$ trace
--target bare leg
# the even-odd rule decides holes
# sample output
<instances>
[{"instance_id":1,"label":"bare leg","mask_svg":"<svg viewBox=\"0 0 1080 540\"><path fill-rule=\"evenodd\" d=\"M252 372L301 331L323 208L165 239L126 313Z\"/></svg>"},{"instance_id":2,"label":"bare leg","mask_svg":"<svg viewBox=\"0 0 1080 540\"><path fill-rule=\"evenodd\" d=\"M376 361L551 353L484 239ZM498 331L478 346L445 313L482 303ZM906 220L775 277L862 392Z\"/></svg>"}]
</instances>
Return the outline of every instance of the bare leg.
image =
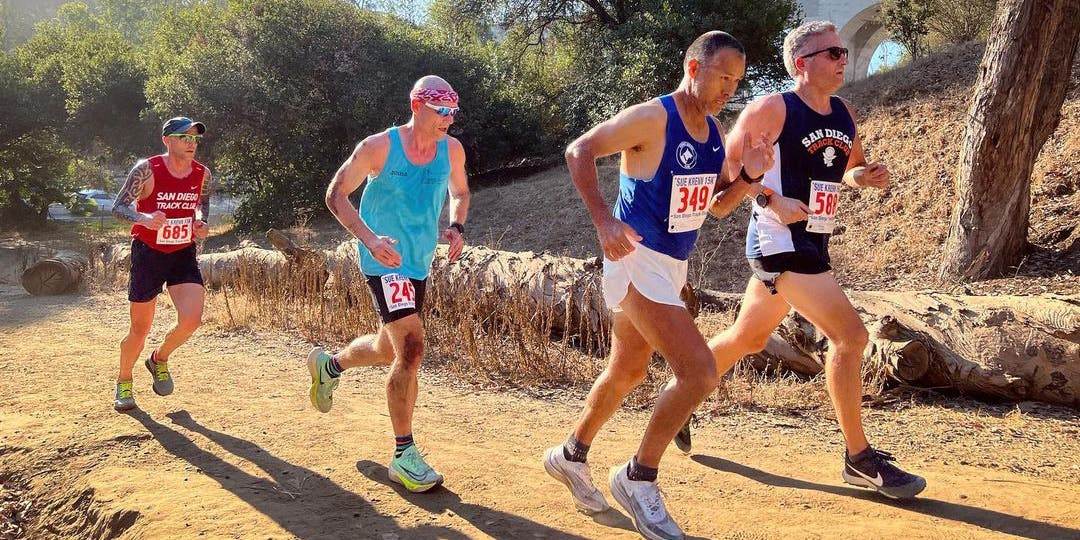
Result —
<instances>
[{"instance_id":1,"label":"bare leg","mask_svg":"<svg viewBox=\"0 0 1080 540\"><path fill-rule=\"evenodd\" d=\"M861 421L862 378L861 367L862 356L868 340L868 334L862 321L831 273L809 275L786 272L776 282L778 291L793 308L805 317L829 338L830 346L826 358L826 379L828 391L834 406L840 427L845 437L849 455L856 455L868 446Z\"/></svg>"},{"instance_id":2,"label":"bare leg","mask_svg":"<svg viewBox=\"0 0 1080 540\"><path fill-rule=\"evenodd\" d=\"M393 347L394 358L387 381L387 395L388 405L395 436L401 437L412 433L412 420L417 394L417 376L424 352L424 333L421 320L418 315L411 315L383 326Z\"/></svg>"},{"instance_id":3,"label":"bare leg","mask_svg":"<svg viewBox=\"0 0 1080 540\"><path fill-rule=\"evenodd\" d=\"M137 303L133 302L129 303L130 322L129 331L126 337L122 340L120 348L120 368L118 381L131 381L133 366L141 354L148 335L151 329L156 307L156 297L150 301Z\"/></svg>"},{"instance_id":4,"label":"bare leg","mask_svg":"<svg viewBox=\"0 0 1080 540\"><path fill-rule=\"evenodd\" d=\"M177 313L177 321L167 334L163 342L156 350L155 360L166 361L170 357L171 353L184 343L195 331L201 325L204 306L205 292L203 285L195 283L184 283L170 286L167 289Z\"/></svg>"},{"instance_id":5,"label":"bare leg","mask_svg":"<svg viewBox=\"0 0 1080 540\"><path fill-rule=\"evenodd\" d=\"M718 379L714 361L706 343L697 328L689 312L683 307L656 303L643 296L631 285L621 306L632 321L640 334L649 344L663 355L674 373L674 384L665 388L658 398L651 418L644 434L636 456L637 462L646 467L657 468L664 451L691 413L716 386Z\"/></svg>"},{"instance_id":6,"label":"bare leg","mask_svg":"<svg viewBox=\"0 0 1080 540\"><path fill-rule=\"evenodd\" d=\"M709 341L709 346L715 359L717 371L721 375L729 371L736 362L745 356L763 350L771 333L772 333L791 309L781 296L771 294L761 281L751 277L748 283L738 315L734 323Z\"/></svg>"},{"instance_id":7,"label":"bare leg","mask_svg":"<svg viewBox=\"0 0 1080 540\"><path fill-rule=\"evenodd\" d=\"M574 438L589 446L600 429L621 405L627 395L644 379L653 350L645 341L624 312L615 312L613 324L612 349L609 364L595 382L588 396L585 407L574 430Z\"/></svg>"},{"instance_id":8,"label":"bare leg","mask_svg":"<svg viewBox=\"0 0 1080 540\"><path fill-rule=\"evenodd\" d=\"M388 366L394 361L394 348L391 342L386 326L380 326L378 333L361 336L355 339L345 348L337 354L340 366L344 369L362 366Z\"/></svg>"}]
</instances>

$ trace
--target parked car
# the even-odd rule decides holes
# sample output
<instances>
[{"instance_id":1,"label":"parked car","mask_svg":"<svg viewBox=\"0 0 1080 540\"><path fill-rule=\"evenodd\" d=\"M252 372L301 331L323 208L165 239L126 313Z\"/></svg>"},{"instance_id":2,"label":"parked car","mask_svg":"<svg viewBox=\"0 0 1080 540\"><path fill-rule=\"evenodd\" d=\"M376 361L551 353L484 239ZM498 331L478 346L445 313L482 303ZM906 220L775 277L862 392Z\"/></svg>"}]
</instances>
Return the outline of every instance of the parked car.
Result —
<instances>
[{"instance_id":1,"label":"parked car","mask_svg":"<svg viewBox=\"0 0 1080 540\"><path fill-rule=\"evenodd\" d=\"M76 193L76 198L82 201L90 202L96 206L96 213L111 213L113 205L114 196L106 191L95 189L84 189Z\"/></svg>"}]
</instances>

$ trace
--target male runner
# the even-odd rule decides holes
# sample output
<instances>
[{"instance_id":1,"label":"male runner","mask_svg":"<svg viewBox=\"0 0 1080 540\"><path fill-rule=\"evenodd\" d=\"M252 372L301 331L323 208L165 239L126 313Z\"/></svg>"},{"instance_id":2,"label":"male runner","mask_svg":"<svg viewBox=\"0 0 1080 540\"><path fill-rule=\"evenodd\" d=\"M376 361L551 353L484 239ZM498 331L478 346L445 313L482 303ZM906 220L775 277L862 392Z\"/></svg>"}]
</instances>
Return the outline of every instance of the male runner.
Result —
<instances>
[{"instance_id":1,"label":"male runner","mask_svg":"<svg viewBox=\"0 0 1080 540\"><path fill-rule=\"evenodd\" d=\"M132 369L144 346L154 318L157 297L165 284L177 314L177 321L160 346L152 352L144 364L153 378L152 391L162 396L172 394L174 386L167 364L170 355L191 336L201 323L205 292L196 257L195 239L206 238L208 230L210 170L194 159L199 140L205 132L205 125L185 117L176 117L167 121L162 127L162 140L167 150L165 154L141 160L135 165L115 198L112 213L118 219L132 222L131 264L128 296L129 302L130 328L120 347L120 372L117 380L114 407L118 412L136 408L132 387Z\"/></svg>"},{"instance_id":2,"label":"male runner","mask_svg":"<svg viewBox=\"0 0 1080 540\"><path fill-rule=\"evenodd\" d=\"M746 240L746 254L752 271L735 324L709 341L718 373L726 373L738 359L763 350L770 334L793 307L826 335L830 342L825 365L827 386L846 444L842 477L846 483L872 488L891 498L912 498L926 487L925 479L898 469L891 454L869 446L860 418L862 389L861 362L869 334L831 271L827 242L836 222L841 182L855 188L886 188L890 183L890 172L884 164L866 162L850 105L834 94L842 85L848 53L830 22L811 22L794 29L784 41L784 62L795 83L793 91L770 95L754 101L744 110L728 137L734 138L746 133L762 133L774 143L778 158L757 189ZM689 451L689 423L680 431L681 447ZM733 159L738 159L741 149L732 148Z\"/></svg>"},{"instance_id":3,"label":"male runner","mask_svg":"<svg viewBox=\"0 0 1080 540\"><path fill-rule=\"evenodd\" d=\"M566 158L571 176L594 222L604 255L603 285L605 300L614 313L611 361L594 384L581 417L564 445L548 449L543 460L546 471L569 488L580 511L594 514L609 507L593 483L586 459L589 447L600 428L620 406L626 395L644 379L653 351L662 353L675 375L675 383L661 392L637 453L625 465L611 469L609 480L611 494L630 514L639 533L650 539L683 539L683 532L666 511L656 480L662 454L683 422L718 382L715 366L705 341L679 295L687 277L687 261L707 212L725 216L771 165L772 150L765 143L750 147L749 138L736 139L746 169L726 157L718 123L710 117L720 111L735 91L746 69L743 49L739 42L725 32L709 32L696 39L685 52L683 80L673 93L628 108L590 130L567 147ZM620 194L612 214L598 190L596 159L621 151Z\"/></svg>"},{"instance_id":4,"label":"male runner","mask_svg":"<svg viewBox=\"0 0 1080 540\"><path fill-rule=\"evenodd\" d=\"M462 254L464 226L470 198L465 169L465 153L460 141L446 134L458 110L458 95L444 79L429 75L417 80L410 94L412 118L405 126L395 127L363 139L336 173L327 190L326 203L339 222L362 243L359 262L382 322L377 333L359 337L334 356L316 347L307 356L312 383L309 398L318 411L329 412L341 372L356 366L390 365L386 394L396 446L389 468L389 478L414 492L426 491L444 481L424 460L413 441L412 415L417 396L417 373L424 354L424 333L421 319L426 283L439 234L439 216L449 191L450 225L441 233L449 242L449 260L453 262ZM357 212L347 197L368 180Z\"/></svg>"}]
</instances>

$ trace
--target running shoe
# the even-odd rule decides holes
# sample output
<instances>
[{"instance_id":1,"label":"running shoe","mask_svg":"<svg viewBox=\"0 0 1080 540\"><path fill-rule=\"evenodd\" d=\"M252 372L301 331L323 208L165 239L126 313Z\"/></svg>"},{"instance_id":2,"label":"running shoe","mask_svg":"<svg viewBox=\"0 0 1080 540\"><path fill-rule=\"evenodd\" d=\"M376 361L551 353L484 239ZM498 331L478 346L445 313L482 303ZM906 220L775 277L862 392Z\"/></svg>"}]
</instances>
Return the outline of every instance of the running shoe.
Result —
<instances>
[{"instance_id":1,"label":"running shoe","mask_svg":"<svg viewBox=\"0 0 1080 540\"><path fill-rule=\"evenodd\" d=\"M562 445L547 449L544 458L544 467L547 473L570 489L577 509L585 514L595 514L608 510L610 506L595 485L587 462L575 462L566 459Z\"/></svg>"}]
</instances>

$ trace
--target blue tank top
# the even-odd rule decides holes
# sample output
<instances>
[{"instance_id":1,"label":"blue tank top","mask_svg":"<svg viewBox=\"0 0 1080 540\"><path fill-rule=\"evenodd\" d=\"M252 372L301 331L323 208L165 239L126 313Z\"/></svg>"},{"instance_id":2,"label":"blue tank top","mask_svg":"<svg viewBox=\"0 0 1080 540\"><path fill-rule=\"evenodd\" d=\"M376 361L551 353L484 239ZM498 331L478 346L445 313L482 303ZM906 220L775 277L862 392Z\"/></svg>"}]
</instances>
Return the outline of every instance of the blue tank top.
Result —
<instances>
[{"instance_id":1,"label":"blue tank top","mask_svg":"<svg viewBox=\"0 0 1080 540\"><path fill-rule=\"evenodd\" d=\"M816 205L810 201L812 181L840 183L845 173L856 132L855 123L842 100L834 95L830 99L831 114L823 115L810 108L795 92L781 93L785 103L786 113L782 130L774 146L775 163L772 169L765 174L763 185L786 197L799 199L813 209ZM754 258L788 252L805 252L828 262L828 234L808 232L806 221L785 225L772 214L754 204L749 223L746 242L746 257Z\"/></svg>"},{"instance_id":2,"label":"blue tank top","mask_svg":"<svg viewBox=\"0 0 1080 540\"><path fill-rule=\"evenodd\" d=\"M696 241L700 227L707 216L716 182L721 173L725 152L719 131L714 121L708 119L709 133L707 142L697 142L687 131L679 114L673 96L666 95L659 98L667 113L664 149L658 169L651 179L639 179L620 173L620 192L613 211L614 216L632 227L643 239L641 243L651 249L680 260L687 260Z\"/></svg>"},{"instance_id":3,"label":"blue tank top","mask_svg":"<svg viewBox=\"0 0 1080 540\"><path fill-rule=\"evenodd\" d=\"M415 165L407 159L397 127L388 130L390 145L388 156L378 176L368 179L359 207L359 215L375 234L395 238L398 242L395 248L402 256L402 265L398 268L388 268L377 262L362 242L358 247L361 271L366 275L376 276L397 273L416 280L425 279L429 273L439 235L438 220L446 198L451 169L446 138L438 141L435 157L427 165Z\"/></svg>"}]
</instances>

